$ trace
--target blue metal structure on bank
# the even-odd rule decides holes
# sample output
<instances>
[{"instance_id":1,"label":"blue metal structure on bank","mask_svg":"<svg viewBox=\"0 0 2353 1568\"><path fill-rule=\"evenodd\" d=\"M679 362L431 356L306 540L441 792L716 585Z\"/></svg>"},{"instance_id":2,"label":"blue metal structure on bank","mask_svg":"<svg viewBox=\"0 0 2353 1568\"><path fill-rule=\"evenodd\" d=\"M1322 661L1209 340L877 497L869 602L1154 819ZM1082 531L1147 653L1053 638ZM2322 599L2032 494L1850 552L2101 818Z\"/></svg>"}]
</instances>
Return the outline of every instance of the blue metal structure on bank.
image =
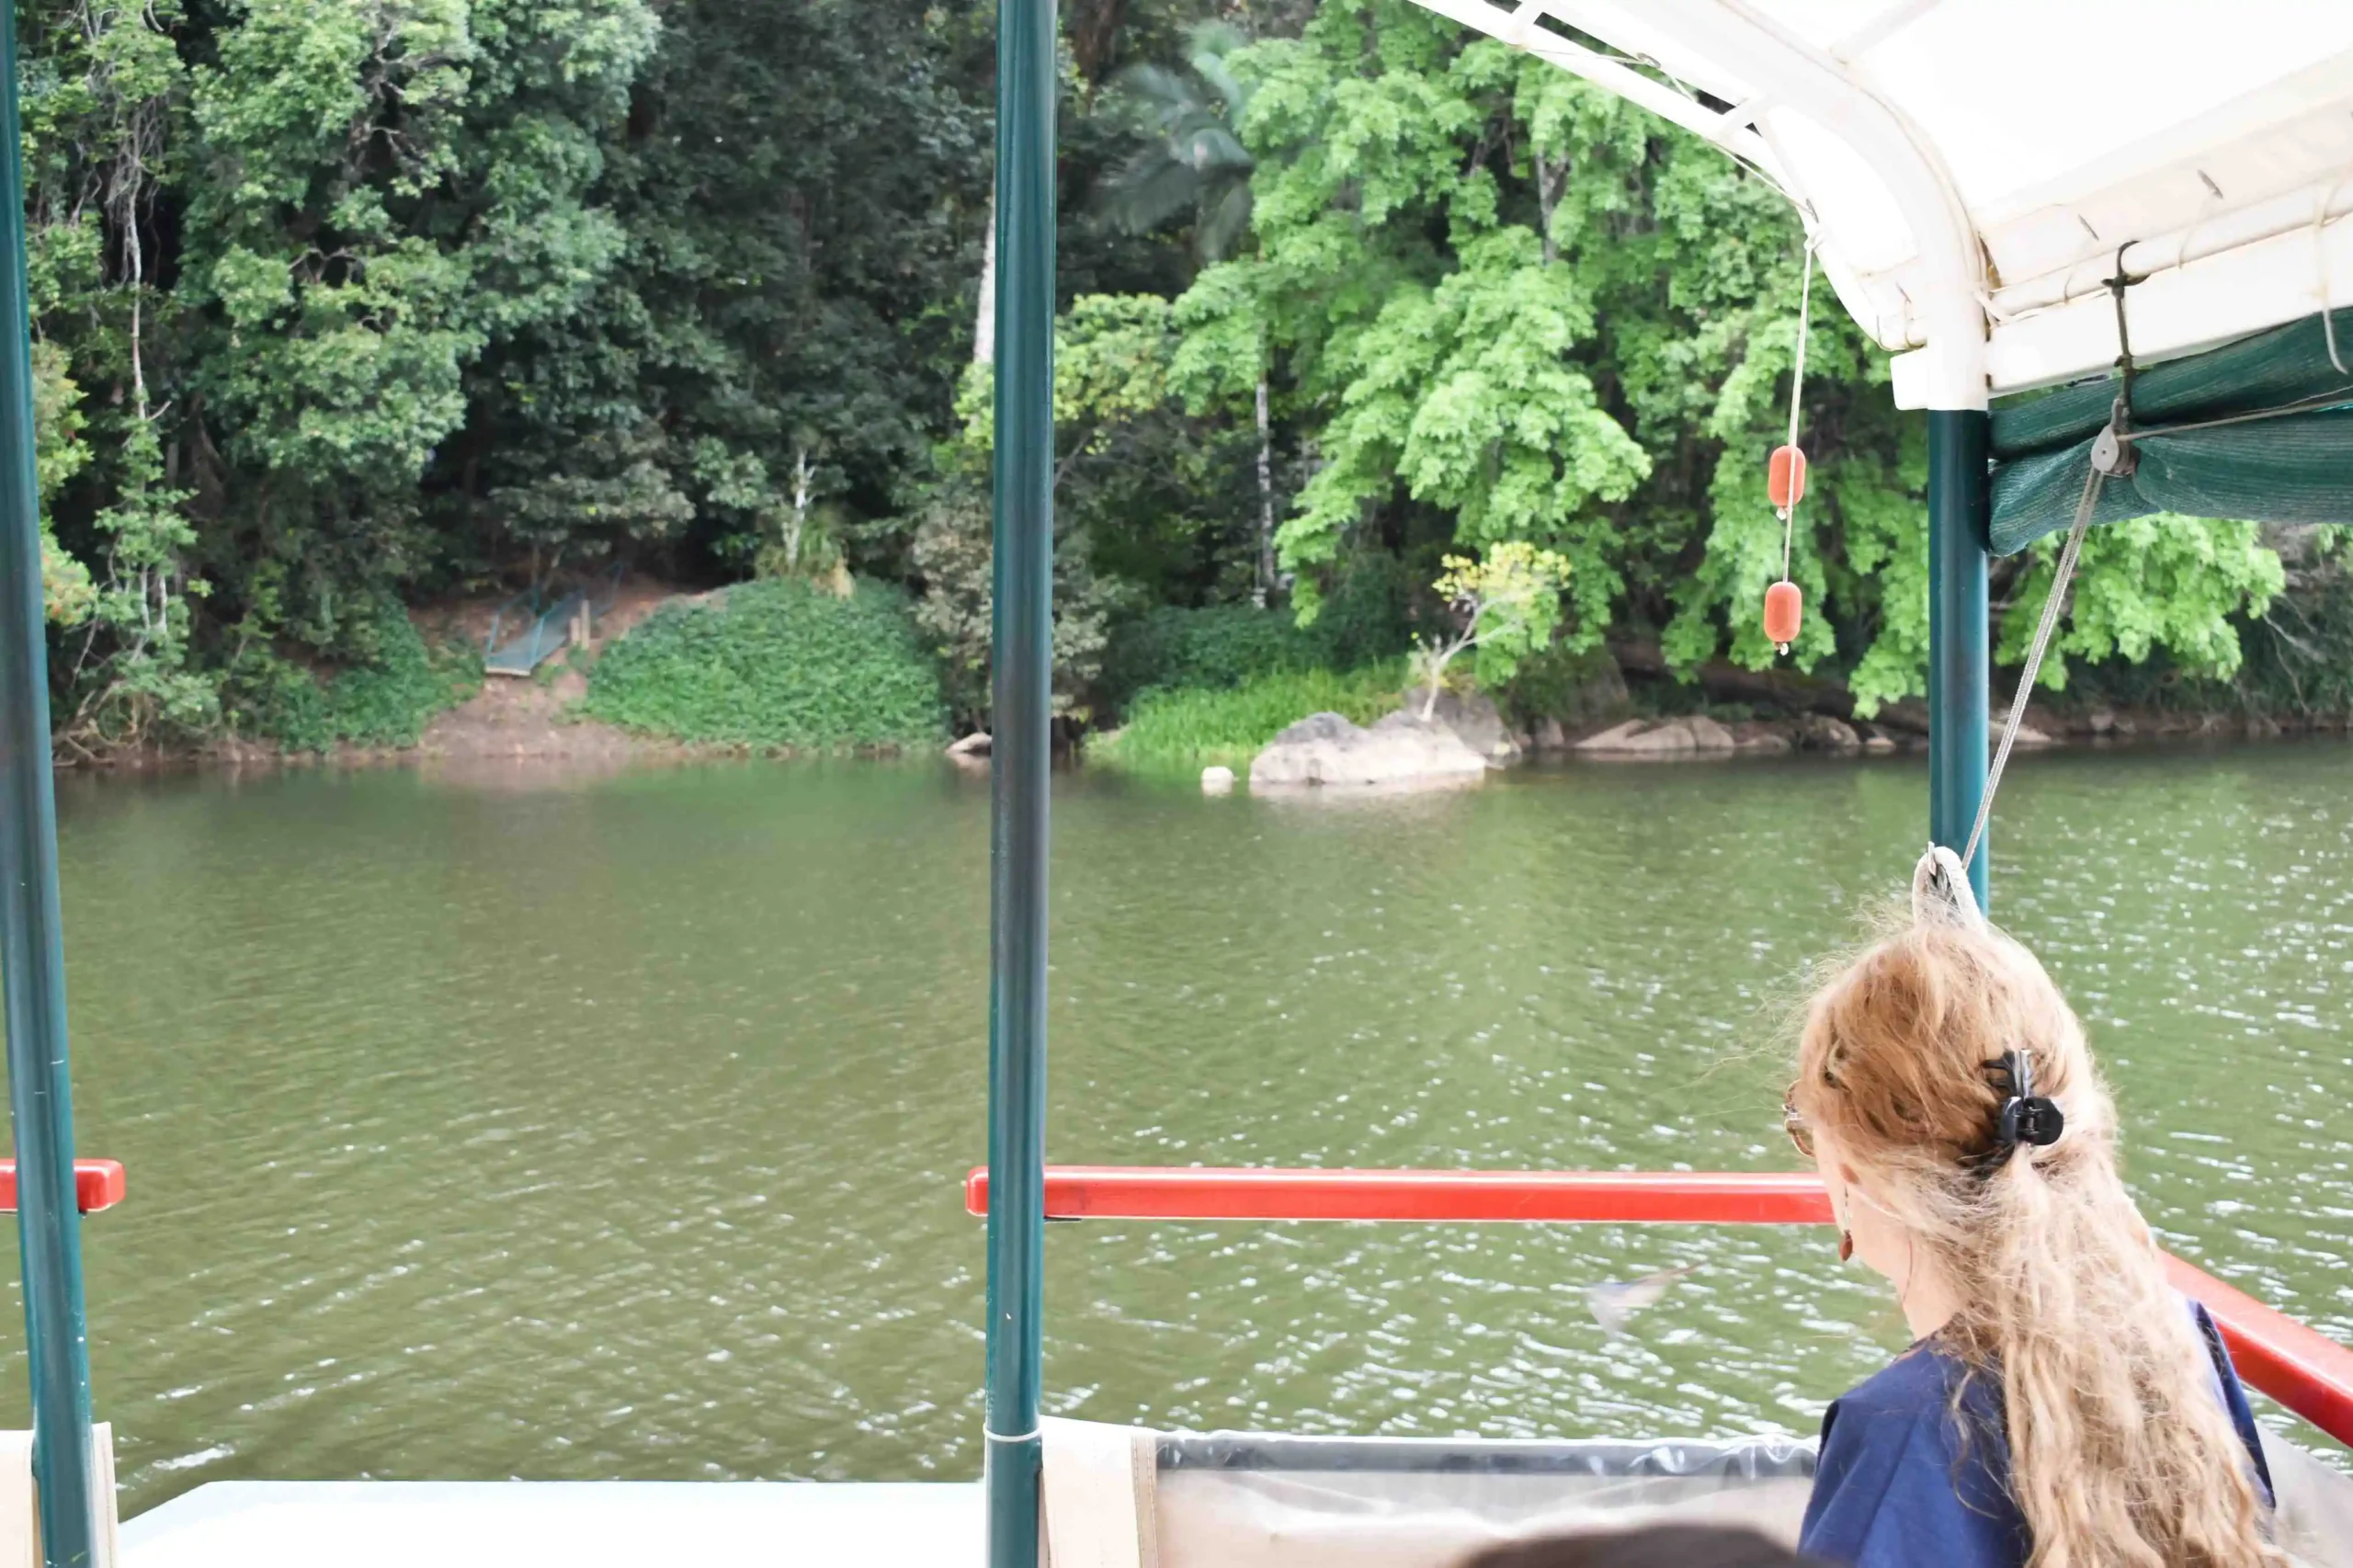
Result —
<instances>
[{"instance_id":1,"label":"blue metal structure on bank","mask_svg":"<svg viewBox=\"0 0 2353 1568\"><path fill-rule=\"evenodd\" d=\"M11 1113L17 1168L19 1228L34 1439L33 1461L45 1568L92 1568L102 1535L95 1470L76 1190L55 829L40 523L35 469L22 166L14 9L0 13L0 938Z\"/></svg>"}]
</instances>

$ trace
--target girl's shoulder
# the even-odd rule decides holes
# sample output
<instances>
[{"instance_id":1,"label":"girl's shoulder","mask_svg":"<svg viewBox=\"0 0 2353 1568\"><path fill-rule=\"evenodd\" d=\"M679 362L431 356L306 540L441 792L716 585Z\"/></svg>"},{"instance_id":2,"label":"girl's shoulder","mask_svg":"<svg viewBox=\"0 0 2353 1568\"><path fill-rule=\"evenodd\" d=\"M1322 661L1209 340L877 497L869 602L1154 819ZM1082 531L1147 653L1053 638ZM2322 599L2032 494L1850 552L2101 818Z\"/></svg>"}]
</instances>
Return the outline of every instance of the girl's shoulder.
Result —
<instances>
[{"instance_id":1,"label":"girl's shoulder","mask_svg":"<svg viewBox=\"0 0 2353 1568\"><path fill-rule=\"evenodd\" d=\"M1816 1476L1801 1540L1805 1550L1829 1561L1869 1568L2015 1568L2025 1560L2026 1531L2006 1487L2007 1454L2000 1417L1997 1379L1973 1374L1961 1359L1933 1342L1923 1342L1834 1403L1824 1416Z\"/></svg>"},{"instance_id":2,"label":"girl's shoulder","mask_svg":"<svg viewBox=\"0 0 2353 1568\"><path fill-rule=\"evenodd\" d=\"M1834 1403L1833 1408L1891 1415L1908 1410L1923 1400L1949 1403L1953 1387L1968 1373L1961 1359L1931 1339L1919 1341Z\"/></svg>"},{"instance_id":3,"label":"girl's shoulder","mask_svg":"<svg viewBox=\"0 0 2353 1568\"><path fill-rule=\"evenodd\" d=\"M1835 1425L1843 1418L1851 1426L1921 1420L1933 1425L1951 1426L1956 1413L1991 1424L1995 1434L2001 1431L1998 1374L1972 1369L1957 1355L1933 1338L1920 1341L1834 1403L1824 1419L1824 1436L1826 1442Z\"/></svg>"}]
</instances>

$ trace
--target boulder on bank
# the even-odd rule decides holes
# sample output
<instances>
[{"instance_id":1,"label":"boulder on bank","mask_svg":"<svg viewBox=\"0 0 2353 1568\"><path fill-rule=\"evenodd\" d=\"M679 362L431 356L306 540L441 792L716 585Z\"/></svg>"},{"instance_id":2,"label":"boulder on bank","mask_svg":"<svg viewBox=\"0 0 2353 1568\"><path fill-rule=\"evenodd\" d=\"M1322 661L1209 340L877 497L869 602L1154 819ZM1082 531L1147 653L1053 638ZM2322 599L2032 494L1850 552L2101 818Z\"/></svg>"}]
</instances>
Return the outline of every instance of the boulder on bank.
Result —
<instances>
[{"instance_id":1,"label":"boulder on bank","mask_svg":"<svg viewBox=\"0 0 2353 1568\"><path fill-rule=\"evenodd\" d=\"M1850 724L1832 716L1817 713L1808 715L1800 722L1797 736L1798 743L1802 749L1841 755L1850 755L1862 750L1862 738Z\"/></svg>"},{"instance_id":2,"label":"boulder on bank","mask_svg":"<svg viewBox=\"0 0 2353 1568\"><path fill-rule=\"evenodd\" d=\"M1452 731L1463 744L1484 758L1490 767L1504 767L1521 760L1522 747L1490 699L1481 694L1465 694L1441 690L1433 710L1433 721ZM1418 699L1409 700L1402 712L1418 718L1422 704Z\"/></svg>"},{"instance_id":3,"label":"boulder on bank","mask_svg":"<svg viewBox=\"0 0 2353 1568\"><path fill-rule=\"evenodd\" d=\"M1332 786L1444 785L1483 775L1490 764L1447 725L1423 721L1410 709L1389 714L1367 730L1332 711L1313 714L1279 732L1254 759L1248 774L1252 790Z\"/></svg>"},{"instance_id":4,"label":"boulder on bank","mask_svg":"<svg viewBox=\"0 0 2353 1568\"><path fill-rule=\"evenodd\" d=\"M1736 749L1743 754L1770 755L1790 753L1793 748L1793 742L1785 730L1771 723L1752 720L1739 724L1733 732Z\"/></svg>"},{"instance_id":5,"label":"boulder on bank","mask_svg":"<svg viewBox=\"0 0 2353 1568\"><path fill-rule=\"evenodd\" d=\"M1739 745L1733 733L1721 723L1701 714L1662 721L1631 721L1578 742L1576 750L1591 755L1669 759L1731 755Z\"/></svg>"}]
</instances>

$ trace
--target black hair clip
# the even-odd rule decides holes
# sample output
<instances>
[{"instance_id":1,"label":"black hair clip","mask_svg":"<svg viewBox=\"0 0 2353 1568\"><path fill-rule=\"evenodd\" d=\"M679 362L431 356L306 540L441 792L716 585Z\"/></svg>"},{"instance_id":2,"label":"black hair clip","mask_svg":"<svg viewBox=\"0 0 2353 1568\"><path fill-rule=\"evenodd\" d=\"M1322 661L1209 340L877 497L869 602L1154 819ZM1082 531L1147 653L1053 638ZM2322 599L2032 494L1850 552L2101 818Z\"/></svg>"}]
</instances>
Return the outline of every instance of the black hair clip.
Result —
<instances>
[{"instance_id":1,"label":"black hair clip","mask_svg":"<svg viewBox=\"0 0 2353 1568\"><path fill-rule=\"evenodd\" d=\"M2006 1051L1997 1061L1987 1063L1988 1071L1998 1074L2006 1096L1999 1110L1995 1134L1995 1164L2021 1143L2040 1147L2055 1143L2064 1131L2064 1116L2055 1100L2033 1094L2031 1051L2024 1049Z\"/></svg>"}]
</instances>

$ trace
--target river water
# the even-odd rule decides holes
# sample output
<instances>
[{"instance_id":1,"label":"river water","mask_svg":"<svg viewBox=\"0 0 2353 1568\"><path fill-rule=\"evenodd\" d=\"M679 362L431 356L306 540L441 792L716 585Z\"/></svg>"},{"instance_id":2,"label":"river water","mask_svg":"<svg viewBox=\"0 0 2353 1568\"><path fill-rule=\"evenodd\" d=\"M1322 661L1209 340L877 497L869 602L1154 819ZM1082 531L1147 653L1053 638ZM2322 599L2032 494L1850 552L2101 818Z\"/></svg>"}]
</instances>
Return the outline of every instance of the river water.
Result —
<instances>
[{"instance_id":1,"label":"river water","mask_svg":"<svg viewBox=\"0 0 2353 1568\"><path fill-rule=\"evenodd\" d=\"M580 778L394 771L63 781L61 834L82 1149L128 1162L132 1200L85 1227L95 1389L118 1431L127 1512L223 1478L957 1478L977 1473L983 1248L958 1183L983 1153L987 784L938 766L739 764ZM1090 775L1056 779L1050 1152L1066 1162L1782 1169L1780 1022L1803 966L1904 878L1922 838L1926 770L1896 761L1522 770L1465 793L1352 803L1232 799ZM1487 1435L1800 1432L1904 1337L1891 1303L1811 1231L1101 1224L1051 1228L1047 1384L1053 1411L1171 1426ZM2130 1121L2135 1188L2167 1244L2328 1332L2353 1336L2353 748L2319 744L2026 758L2003 795L1996 912L2039 948L2091 1022ZM1620 1339L1602 1334L1581 1288L1682 1263L1698 1270ZM8 1307L0 1417L22 1422L21 1316Z\"/></svg>"}]
</instances>

